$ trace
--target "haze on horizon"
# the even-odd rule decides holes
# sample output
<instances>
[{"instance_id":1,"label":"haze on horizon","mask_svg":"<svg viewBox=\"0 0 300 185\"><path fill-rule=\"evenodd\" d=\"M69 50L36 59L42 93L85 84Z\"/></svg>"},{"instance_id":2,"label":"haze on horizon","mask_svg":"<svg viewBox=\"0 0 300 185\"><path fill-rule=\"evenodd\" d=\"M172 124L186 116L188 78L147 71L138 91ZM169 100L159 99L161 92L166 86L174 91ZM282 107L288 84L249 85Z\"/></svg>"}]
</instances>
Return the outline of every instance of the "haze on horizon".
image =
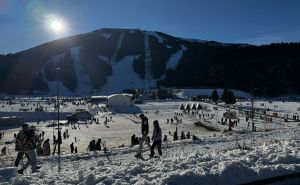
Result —
<instances>
[{"instance_id":1,"label":"haze on horizon","mask_svg":"<svg viewBox=\"0 0 300 185\"><path fill-rule=\"evenodd\" d=\"M175 36L180 37L207 40L212 40L229 43L245 43L258 45L276 42L296 42L300 41L300 1L294 0L288 0L284 1L278 0L247 0L243 1L239 0L191 0L187 1L179 0L105 0L76 0L72 1L68 0L54 0L50 1L42 0L0 0L0 22L1 26L0 33L1 37L0 42L0 54L13 53L27 49L43 43L68 36L89 32L101 28L136 28L153 31L158 31Z\"/></svg>"}]
</instances>

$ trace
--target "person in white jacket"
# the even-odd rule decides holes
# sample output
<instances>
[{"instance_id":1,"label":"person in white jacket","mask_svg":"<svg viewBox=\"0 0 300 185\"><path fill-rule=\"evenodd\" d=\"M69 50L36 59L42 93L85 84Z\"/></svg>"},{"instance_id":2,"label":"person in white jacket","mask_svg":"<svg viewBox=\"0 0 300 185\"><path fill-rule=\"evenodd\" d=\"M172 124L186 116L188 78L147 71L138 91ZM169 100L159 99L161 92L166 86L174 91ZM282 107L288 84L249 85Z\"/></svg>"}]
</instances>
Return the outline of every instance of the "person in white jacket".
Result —
<instances>
[{"instance_id":1,"label":"person in white jacket","mask_svg":"<svg viewBox=\"0 0 300 185\"><path fill-rule=\"evenodd\" d=\"M153 143L151 147L151 152L150 157L153 157L155 153L154 152L155 147L157 146L158 152L161 157L162 153L161 147L162 139L162 131L159 125L159 123L156 119L153 123L154 128L153 131L152 137Z\"/></svg>"}]
</instances>

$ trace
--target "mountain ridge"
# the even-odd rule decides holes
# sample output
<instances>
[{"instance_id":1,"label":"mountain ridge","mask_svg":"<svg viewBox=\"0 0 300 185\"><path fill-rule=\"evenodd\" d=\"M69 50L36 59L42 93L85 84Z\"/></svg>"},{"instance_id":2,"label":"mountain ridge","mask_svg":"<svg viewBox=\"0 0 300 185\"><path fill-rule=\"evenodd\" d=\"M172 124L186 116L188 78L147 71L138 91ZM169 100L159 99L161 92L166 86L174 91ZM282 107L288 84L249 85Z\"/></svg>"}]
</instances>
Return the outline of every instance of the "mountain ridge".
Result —
<instances>
[{"instance_id":1,"label":"mountain ridge","mask_svg":"<svg viewBox=\"0 0 300 185\"><path fill-rule=\"evenodd\" d=\"M242 44L221 43L214 41L202 41L175 37L161 32L136 29L123 29L101 28L88 33L80 34L59 39L42 44L14 54L0 55L0 70L1 74L0 87L1 92L13 94L54 94L53 84L56 80L56 68L61 68L59 80L65 91L65 95L85 95L102 93L107 91L116 92L131 88L147 89L159 86L172 87L195 87L204 86L214 88L219 87L233 88L248 91L252 88L261 88L259 94L267 96L275 96L293 93L300 93L300 87L294 82L296 70L299 66L300 55L296 52L300 48L298 43L286 43L257 46ZM276 77L276 73L280 75L284 79ZM289 80L289 84L285 84L285 80Z\"/></svg>"}]
</instances>

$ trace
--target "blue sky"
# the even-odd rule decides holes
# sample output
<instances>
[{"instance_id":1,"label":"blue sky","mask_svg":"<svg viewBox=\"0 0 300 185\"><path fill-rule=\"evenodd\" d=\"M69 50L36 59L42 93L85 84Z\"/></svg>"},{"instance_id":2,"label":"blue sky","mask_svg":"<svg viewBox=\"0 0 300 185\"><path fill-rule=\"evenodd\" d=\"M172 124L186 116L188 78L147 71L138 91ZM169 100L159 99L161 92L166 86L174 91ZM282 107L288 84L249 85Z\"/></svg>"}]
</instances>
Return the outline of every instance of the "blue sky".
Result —
<instances>
[{"instance_id":1,"label":"blue sky","mask_svg":"<svg viewBox=\"0 0 300 185\"><path fill-rule=\"evenodd\" d=\"M67 36L72 35L89 32L101 28L138 28L153 31L160 31L175 36L232 43L267 44L273 42L283 42L300 41L300 1L296 0L39 0L0 0L0 53L12 53L27 49L43 43ZM53 29L49 28L49 17L54 17L60 21L65 29L57 34Z\"/></svg>"}]
</instances>

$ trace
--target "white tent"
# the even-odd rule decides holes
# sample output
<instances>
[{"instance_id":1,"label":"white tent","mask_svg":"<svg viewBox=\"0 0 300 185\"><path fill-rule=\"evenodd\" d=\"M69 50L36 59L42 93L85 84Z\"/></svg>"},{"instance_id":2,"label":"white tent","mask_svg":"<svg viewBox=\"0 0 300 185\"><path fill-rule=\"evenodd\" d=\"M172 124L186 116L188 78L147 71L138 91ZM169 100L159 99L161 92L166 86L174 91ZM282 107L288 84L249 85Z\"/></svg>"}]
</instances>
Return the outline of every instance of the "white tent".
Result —
<instances>
[{"instance_id":1,"label":"white tent","mask_svg":"<svg viewBox=\"0 0 300 185\"><path fill-rule=\"evenodd\" d=\"M196 109L202 109L202 107L200 103L198 103L196 107L198 108Z\"/></svg>"},{"instance_id":2,"label":"white tent","mask_svg":"<svg viewBox=\"0 0 300 185\"><path fill-rule=\"evenodd\" d=\"M186 110L190 110L191 106L190 108L190 104L186 104L185 109Z\"/></svg>"},{"instance_id":3,"label":"white tent","mask_svg":"<svg viewBox=\"0 0 300 185\"><path fill-rule=\"evenodd\" d=\"M129 106L133 105L132 97L128 94L114 94L116 95L112 95L108 97L108 105L109 107L116 106Z\"/></svg>"},{"instance_id":4,"label":"white tent","mask_svg":"<svg viewBox=\"0 0 300 185\"><path fill-rule=\"evenodd\" d=\"M179 109L181 110L184 110L185 109L183 104L182 103Z\"/></svg>"}]
</instances>

